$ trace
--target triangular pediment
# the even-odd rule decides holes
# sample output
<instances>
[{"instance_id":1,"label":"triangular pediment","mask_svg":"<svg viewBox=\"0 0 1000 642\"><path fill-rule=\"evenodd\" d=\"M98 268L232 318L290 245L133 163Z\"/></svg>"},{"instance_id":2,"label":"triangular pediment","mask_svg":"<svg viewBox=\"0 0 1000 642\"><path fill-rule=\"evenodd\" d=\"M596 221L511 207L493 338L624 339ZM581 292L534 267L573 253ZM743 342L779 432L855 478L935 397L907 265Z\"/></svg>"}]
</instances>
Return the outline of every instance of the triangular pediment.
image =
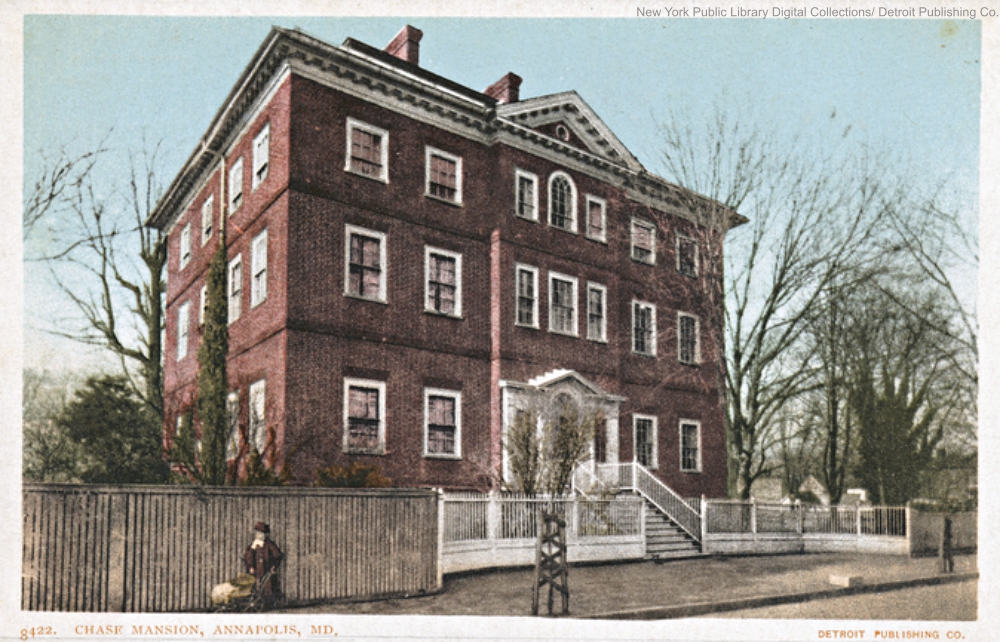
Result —
<instances>
[{"instance_id":1,"label":"triangular pediment","mask_svg":"<svg viewBox=\"0 0 1000 642\"><path fill-rule=\"evenodd\" d=\"M498 105L497 112L499 117L549 137L564 144L584 150L611 162L636 171L644 170L642 165L592 109L575 91L570 91L516 102Z\"/></svg>"},{"instance_id":2,"label":"triangular pediment","mask_svg":"<svg viewBox=\"0 0 1000 642\"><path fill-rule=\"evenodd\" d=\"M573 370L560 369L551 371L529 381L529 385L548 392L571 391L586 395L606 396L608 394L598 386Z\"/></svg>"}]
</instances>

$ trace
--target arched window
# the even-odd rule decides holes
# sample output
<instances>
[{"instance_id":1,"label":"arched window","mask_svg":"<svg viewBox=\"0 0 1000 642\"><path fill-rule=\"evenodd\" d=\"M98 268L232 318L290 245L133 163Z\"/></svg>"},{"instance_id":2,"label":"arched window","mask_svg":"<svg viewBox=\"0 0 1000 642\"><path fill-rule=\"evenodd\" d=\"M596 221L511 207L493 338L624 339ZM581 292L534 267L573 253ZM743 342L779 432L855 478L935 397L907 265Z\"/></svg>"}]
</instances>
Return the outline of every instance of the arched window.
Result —
<instances>
[{"instance_id":1,"label":"arched window","mask_svg":"<svg viewBox=\"0 0 1000 642\"><path fill-rule=\"evenodd\" d=\"M549 222L551 226L564 230L574 232L576 231L576 189L568 175L560 172L552 175L549 182Z\"/></svg>"}]
</instances>

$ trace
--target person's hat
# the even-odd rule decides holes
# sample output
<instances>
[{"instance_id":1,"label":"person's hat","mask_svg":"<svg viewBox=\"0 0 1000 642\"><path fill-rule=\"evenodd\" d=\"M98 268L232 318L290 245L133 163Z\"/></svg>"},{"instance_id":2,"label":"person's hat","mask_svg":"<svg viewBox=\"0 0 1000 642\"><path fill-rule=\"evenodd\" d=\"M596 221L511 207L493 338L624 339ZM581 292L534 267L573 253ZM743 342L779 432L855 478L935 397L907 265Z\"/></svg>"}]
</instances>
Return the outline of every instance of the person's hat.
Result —
<instances>
[{"instance_id":1,"label":"person's hat","mask_svg":"<svg viewBox=\"0 0 1000 642\"><path fill-rule=\"evenodd\" d=\"M254 530L267 534L271 531L268 524L261 522L256 522L254 526Z\"/></svg>"}]
</instances>

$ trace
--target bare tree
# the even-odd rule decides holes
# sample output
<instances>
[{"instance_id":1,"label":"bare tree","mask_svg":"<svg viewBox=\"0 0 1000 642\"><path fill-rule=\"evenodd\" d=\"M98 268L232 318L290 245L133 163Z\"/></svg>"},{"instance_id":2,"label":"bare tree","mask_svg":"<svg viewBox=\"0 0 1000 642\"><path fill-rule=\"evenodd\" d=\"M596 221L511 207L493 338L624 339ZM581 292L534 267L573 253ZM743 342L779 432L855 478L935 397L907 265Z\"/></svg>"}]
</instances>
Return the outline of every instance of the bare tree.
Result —
<instances>
[{"instance_id":1,"label":"bare tree","mask_svg":"<svg viewBox=\"0 0 1000 642\"><path fill-rule=\"evenodd\" d=\"M719 300L706 309L723 311L724 318L710 325L718 334L718 345L725 345L725 359L719 359L720 380L724 381L731 492L748 499L754 480L773 471L775 464L769 457L781 439L776 430L778 415L785 405L814 385L809 353L801 339L812 312L820 302L822 293L843 274L847 267L872 254L873 240L882 228L879 195L883 189L870 163L857 159L823 158L803 150L795 141L783 146L776 135L763 133L721 113L703 132L679 125L677 117L661 126L663 144L662 159L668 177L680 184L750 218L749 226L732 232L734 245L727 250L726 266L705 264L717 273L708 277L717 284ZM692 198L688 205L694 213L706 209ZM719 234L706 224L706 234Z\"/></svg>"},{"instance_id":2,"label":"bare tree","mask_svg":"<svg viewBox=\"0 0 1000 642\"><path fill-rule=\"evenodd\" d=\"M73 155L65 147L53 158L47 157L43 152L41 160L41 171L27 194L22 215L22 238L27 239L38 223L44 219L49 212L63 204L73 191L81 187L81 183L88 178L99 159L107 150L102 141L95 150Z\"/></svg>"},{"instance_id":3,"label":"bare tree","mask_svg":"<svg viewBox=\"0 0 1000 642\"><path fill-rule=\"evenodd\" d=\"M599 410L578 404L564 395L559 395L554 398L545 397L518 412L507 430L505 442L512 479L511 487L518 492L534 495L540 492L555 495L563 494L569 487L576 468L590 457L596 429L601 419Z\"/></svg>"},{"instance_id":4,"label":"bare tree","mask_svg":"<svg viewBox=\"0 0 1000 642\"><path fill-rule=\"evenodd\" d=\"M144 224L160 192L155 170L158 149L129 156L129 174L123 190L103 182L97 171L100 162L108 156L103 144L93 151L73 156L63 151L54 163L44 168L24 209L25 235L45 223L50 237L45 252L27 259L47 263L51 276L76 313L53 324L49 331L85 344L104 348L116 357L132 388L156 415L162 417L162 349L164 274L167 256L166 236Z\"/></svg>"},{"instance_id":5,"label":"bare tree","mask_svg":"<svg viewBox=\"0 0 1000 642\"><path fill-rule=\"evenodd\" d=\"M888 253L905 255L908 268L918 276L924 288L934 288L941 304L949 312L941 317L923 318L933 331L945 339L955 342L964 349L955 355L953 364L972 386L978 386L978 322L974 303L963 298L956 285L954 275L960 272L975 273L978 269L978 242L962 218L962 210L955 202L955 195L943 185L927 197L901 186L898 194L886 208L889 220L895 233L886 248ZM920 310L913 308L905 298L897 296L892 287L882 287L883 293L912 314L920 314Z\"/></svg>"}]
</instances>

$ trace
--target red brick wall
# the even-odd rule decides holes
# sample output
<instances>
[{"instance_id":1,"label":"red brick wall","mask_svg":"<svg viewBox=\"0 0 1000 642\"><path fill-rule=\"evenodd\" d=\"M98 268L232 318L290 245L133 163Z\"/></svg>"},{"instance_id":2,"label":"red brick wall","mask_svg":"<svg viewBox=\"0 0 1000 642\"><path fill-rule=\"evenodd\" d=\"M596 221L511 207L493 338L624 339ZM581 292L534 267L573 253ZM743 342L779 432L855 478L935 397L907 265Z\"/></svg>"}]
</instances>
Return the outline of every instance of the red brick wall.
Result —
<instances>
[{"instance_id":1,"label":"red brick wall","mask_svg":"<svg viewBox=\"0 0 1000 642\"><path fill-rule=\"evenodd\" d=\"M165 435L169 441L175 429L178 416L194 407L197 394L198 353L203 329L198 324L201 291L209 263L218 246L220 212L226 211L227 254L230 260L241 254L243 258L243 296L241 317L230 325L230 357L227 366L231 389L241 387L242 422L246 422L247 383L261 377L245 381L250 375L242 369L260 373L262 362L277 371L285 362L257 344L268 341L283 329L287 304L285 296L287 231L288 136L291 81L286 78L226 157L226 173L236 158L243 157L243 204L229 215L226 200L220 193L221 177L217 167L170 231L168 242L168 280L165 325L164 410ZM250 245L253 238L266 227L268 231L268 296L259 306L250 307ZM268 175L255 190L252 181L252 140L266 124L270 125L270 150ZM188 355L177 361L178 309L186 301L191 301ZM203 247L201 240L201 207L210 196L213 200L214 222L212 236ZM180 232L188 221L191 225L191 260L183 269L179 269ZM281 374L268 375L268 415L271 408L282 409L281 385L270 383Z\"/></svg>"},{"instance_id":2,"label":"red brick wall","mask_svg":"<svg viewBox=\"0 0 1000 642\"><path fill-rule=\"evenodd\" d=\"M499 144L489 147L294 76L286 81L234 151L244 154L245 203L230 219L229 256L244 255L244 315L230 327L232 387L240 389L243 424L247 421L247 386L266 375L268 422L274 422L298 484L311 482L316 468L355 461L377 464L399 486L485 487L490 473L490 348L499 347L500 378L525 381L556 368L572 368L610 392L628 397L620 416L620 461L632 460L632 414L638 412L658 416L659 475L683 495L725 494L724 429L705 269L694 280L676 271L675 240L679 232L701 238L700 259L718 252L717 242L688 222L626 199L622 190L581 173ZM213 243L200 250L200 196L173 230L167 328L168 432L178 407L189 401L197 366L191 355L182 364L170 363L177 304L198 290ZM386 455L343 454L343 379L349 376L386 382ZM387 303L345 297L345 228L349 224L387 234ZM462 391L462 460L442 460L423 457L423 390L425 386ZM430 245L462 254L462 316L457 319L425 313L424 247ZM348 117L389 131L388 181L384 183L344 171ZM424 195L426 144L463 158L462 205L444 203ZM551 270L578 278L577 338L548 332L548 274ZM552 228L547 223L547 179L557 169L571 175L577 190L577 235ZM539 330L515 327L515 261L539 268ZM632 298L657 304L657 358L636 355L631 351ZM257 309L250 309L250 240L266 226L269 234L269 289L267 301ZM607 344L586 340L586 284L589 279L607 287ZM702 364L694 366L677 363L677 311L700 316ZM682 418L701 421L702 473L680 473L678 421ZM539 223L514 217L515 167L535 173L539 180ZM266 119L271 122L271 166L266 183L251 193L250 143ZM631 261L630 223L633 216L658 224L656 266ZM606 200L607 241L601 244L584 236L586 193ZM499 331L491 336L490 238L499 232ZM176 237L185 219L197 220L192 264L176 275ZM218 172L204 190L218 190ZM193 331L191 354L198 349Z\"/></svg>"}]
</instances>

